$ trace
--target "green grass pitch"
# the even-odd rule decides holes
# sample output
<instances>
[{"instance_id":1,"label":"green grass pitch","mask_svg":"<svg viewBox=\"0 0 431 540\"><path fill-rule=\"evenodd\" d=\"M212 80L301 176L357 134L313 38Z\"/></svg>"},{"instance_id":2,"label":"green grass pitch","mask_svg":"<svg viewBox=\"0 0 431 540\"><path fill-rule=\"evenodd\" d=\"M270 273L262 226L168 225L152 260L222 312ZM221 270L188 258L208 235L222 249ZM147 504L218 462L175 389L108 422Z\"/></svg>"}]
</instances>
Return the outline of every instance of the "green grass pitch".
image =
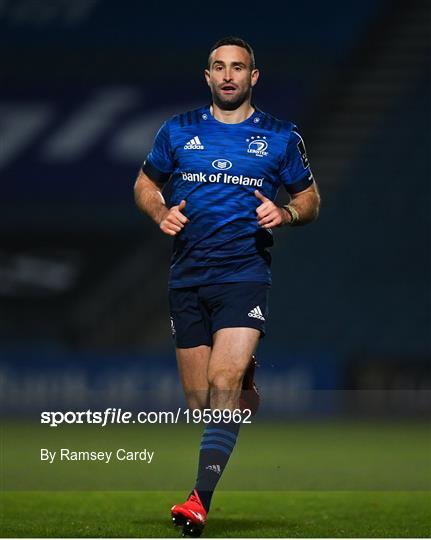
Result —
<instances>
[{"instance_id":1,"label":"green grass pitch","mask_svg":"<svg viewBox=\"0 0 431 540\"><path fill-rule=\"evenodd\" d=\"M429 537L431 530L430 495L423 492L265 492L220 492L215 495L212 509L203 535L207 537ZM2 536L9 537L181 537L180 530L171 526L169 516L170 505L184 497L184 492L20 492L2 493Z\"/></svg>"},{"instance_id":2,"label":"green grass pitch","mask_svg":"<svg viewBox=\"0 0 431 540\"><path fill-rule=\"evenodd\" d=\"M429 423L357 423L349 422L305 423L257 424L242 428L238 445L215 494L204 537L431 537L431 440ZM115 426L103 430L90 426L65 426L55 429L37 424L10 423L2 425L0 472L0 537L181 537L181 531L171 525L169 511L172 504L183 501L194 481L201 426ZM82 449L148 448L155 451L154 463L40 463L40 447Z\"/></svg>"}]
</instances>

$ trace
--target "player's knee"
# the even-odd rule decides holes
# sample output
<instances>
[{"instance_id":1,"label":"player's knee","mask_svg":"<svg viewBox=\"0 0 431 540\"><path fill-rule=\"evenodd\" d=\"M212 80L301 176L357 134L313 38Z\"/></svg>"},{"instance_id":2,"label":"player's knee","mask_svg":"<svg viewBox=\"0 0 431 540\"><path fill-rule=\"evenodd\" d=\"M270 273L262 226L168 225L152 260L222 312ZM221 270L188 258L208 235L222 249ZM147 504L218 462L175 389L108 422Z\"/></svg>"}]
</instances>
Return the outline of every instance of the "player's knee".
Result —
<instances>
[{"instance_id":1,"label":"player's knee","mask_svg":"<svg viewBox=\"0 0 431 540\"><path fill-rule=\"evenodd\" d=\"M186 398L187 404L189 409L194 410L202 410L209 407L208 391L203 392L186 392Z\"/></svg>"},{"instance_id":2,"label":"player's knee","mask_svg":"<svg viewBox=\"0 0 431 540\"><path fill-rule=\"evenodd\" d=\"M209 383L211 390L223 391L232 390L238 388L241 384L242 374L240 371L230 370L221 370L210 374L209 377Z\"/></svg>"}]
</instances>

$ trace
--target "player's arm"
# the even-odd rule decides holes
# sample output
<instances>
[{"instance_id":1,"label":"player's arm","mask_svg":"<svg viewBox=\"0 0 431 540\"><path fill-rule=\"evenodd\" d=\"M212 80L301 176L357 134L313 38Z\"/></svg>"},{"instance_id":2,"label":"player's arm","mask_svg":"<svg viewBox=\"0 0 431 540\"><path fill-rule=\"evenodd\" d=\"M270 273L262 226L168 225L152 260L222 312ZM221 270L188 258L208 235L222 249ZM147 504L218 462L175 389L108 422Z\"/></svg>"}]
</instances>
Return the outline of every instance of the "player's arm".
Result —
<instances>
[{"instance_id":1,"label":"player's arm","mask_svg":"<svg viewBox=\"0 0 431 540\"><path fill-rule=\"evenodd\" d=\"M290 203L280 208L267 198L258 197L263 203L257 208L258 222L263 228L270 228L283 225L295 226L308 224L317 218L320 205L320 196L311 171L303 139L295 127L290 132L285 151L280 159L279 177L282 184L291 197Z\"/></svg>"},{"instance_id":2,"label":"player's arm","mask_svg":"<svg viewBox=\"0 0 431 540\"><path fill-rule=\"evenodd\" d=\"M283 211L287 214L287 224L296 226L308 224L318 218L320 206L320 196L316 182L314 181L309 187L302 191L297 193L291 194L291 202L287 205L283 207Z\"/></svg>"},{"instance_id":3,"label":"player's arm","mask_svg":"<svg viewBox=\"0 0 431 540\"><path fill-rule=\"evenodd\" d=\"M291 195L292 200L287 206L280 207L256 190L254 195L262 202L256 210L258 222L261 227L266 229L286 225L304 225L313 221L318 215L320 204L320 198L316 183L314 181L309 187L300 192Z\"/></svg>"},{"instance_id":4,"label":"player's arm","mask_svg":"<svg viewBox=\"0 0 431 540\"><path fill-rule=\"evenodd\" d=\"M162 232L171 236L176 236L184 227L189 221L182 211L187 203L183 199L180 204L169 208L167 207L161 191L161 185L151 179L140 169L134 188L134 195L136 204L140 210L150 216L159 226Z\"/></svg>"}]
</instances>

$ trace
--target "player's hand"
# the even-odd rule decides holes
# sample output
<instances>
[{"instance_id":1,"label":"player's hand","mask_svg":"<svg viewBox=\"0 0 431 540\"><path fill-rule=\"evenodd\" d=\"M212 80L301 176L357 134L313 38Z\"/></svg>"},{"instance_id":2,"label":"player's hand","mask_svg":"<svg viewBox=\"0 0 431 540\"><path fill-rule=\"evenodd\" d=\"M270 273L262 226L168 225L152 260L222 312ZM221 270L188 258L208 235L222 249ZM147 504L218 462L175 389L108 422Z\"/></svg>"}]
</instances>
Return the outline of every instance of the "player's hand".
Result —
<instances>
[{"instance_id":1,"label":"player's hand","mask_svg":"<svg viewBox=\"0 0 431 540\"><path fill-rule=\"evenodd\" d=\"M166 234L171 236L175 236L180 233L189 220L182 212L186 205L186 201L182 200L179 205L174 206L169 209L165 216L160 223L160 229Z\"/></svg>"},{"instance_id":2,"label":"player's hand","mask_svg":"<svg viewBox=\"0 0 431 540\"><path fill-rule=\"evenodd\" d=\"M261 203L257 208L256 211L258 223L261 227L266 229L273 228L279 226L285 225L288 221L287 211L281 208L276 205L269 199L263 195L256 189L254 193Z\"/></svg>"}]
</instances>

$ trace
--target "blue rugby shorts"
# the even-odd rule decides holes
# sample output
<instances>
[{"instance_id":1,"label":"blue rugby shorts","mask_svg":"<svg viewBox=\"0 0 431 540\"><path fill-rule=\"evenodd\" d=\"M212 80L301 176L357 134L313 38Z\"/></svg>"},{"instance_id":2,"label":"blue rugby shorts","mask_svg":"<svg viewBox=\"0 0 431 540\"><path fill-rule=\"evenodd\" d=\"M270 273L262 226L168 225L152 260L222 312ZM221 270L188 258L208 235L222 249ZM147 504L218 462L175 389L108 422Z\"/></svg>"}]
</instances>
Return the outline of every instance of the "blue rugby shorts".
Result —
<instances>
[{"instance_id":1,"label":"blue rugby shorts","mask_svg":"<svg viewBox=\"0 0 431 540\"><path fill-rule=\"evenodd\" d=\"M169 289L169 296L171 327L172 334L177 348L190 348L202 345L212 346L212 337L214 333L223 328L236 327L248 327L258 329L261 333L262 338L265 334L265 327L268 317L268 300L270 285L262 282L237 282L235 283L224 283L192 287Z\"/></svg>"}]
</instances>

